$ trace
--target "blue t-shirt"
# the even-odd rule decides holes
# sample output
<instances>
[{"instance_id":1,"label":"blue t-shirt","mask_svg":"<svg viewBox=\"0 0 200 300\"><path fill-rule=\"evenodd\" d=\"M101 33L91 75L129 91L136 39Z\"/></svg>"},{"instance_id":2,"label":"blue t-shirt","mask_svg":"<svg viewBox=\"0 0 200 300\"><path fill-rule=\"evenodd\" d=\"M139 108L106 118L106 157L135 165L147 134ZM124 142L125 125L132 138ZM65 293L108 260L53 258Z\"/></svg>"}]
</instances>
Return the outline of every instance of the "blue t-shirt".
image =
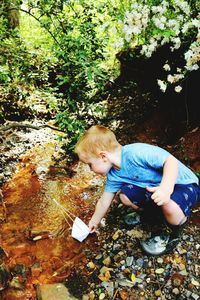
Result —
<instances>
[{"instance_id":1,"label":"blue t-shirt","mask_svg":"<svg viewBox=\"0 0 200 300\"><path fill-rule=\"evenodd\" d=\"M144 188L148 186L151 187L159 185L162 179L163 173L163 165L167 158L171 154L165 150L159 147L143 143L136 143L122 146L121 161L121 166L120 171L112 167L107 175L107 179L105 189L106 192L116 192L120 190L123 184L133 184ZM198 183L198 179L194 173L187 167L182 163L178 160L178 174L176 184L183 184Z\"/></svg>"}]
</instances>

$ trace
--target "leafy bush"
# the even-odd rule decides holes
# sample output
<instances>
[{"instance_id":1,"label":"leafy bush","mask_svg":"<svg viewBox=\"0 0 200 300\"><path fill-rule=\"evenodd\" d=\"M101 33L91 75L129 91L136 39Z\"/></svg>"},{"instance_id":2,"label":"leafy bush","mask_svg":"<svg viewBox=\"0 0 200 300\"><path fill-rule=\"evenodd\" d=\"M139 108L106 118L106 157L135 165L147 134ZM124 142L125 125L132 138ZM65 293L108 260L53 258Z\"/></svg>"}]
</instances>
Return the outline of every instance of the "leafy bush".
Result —
<instances>
[{"instance_id":1,"label":"leafy bush","mask_svg":"<svg viewBox=\"0 0 200 300\"><path fill-rule=\"evenodd\" d=\"M182 67L177 66L177 70L174 74L171 70L171 66L166 62L163 66L164 70L168 72L165 80L160 80L158 77L158 84L164 93L170 84L175 84L175 90L178 94L182 90L181 83L187 76L188 73L199 68L198 63L199 59L200 37L200 17L199 10L200 6L199 1L193 1L175 0L167 1L151 0L145 1L131 1L131 9L126 11L124 19L121 25L121 31L123 31L123 39L121 42L122 47L133 47L136 45L143 45L140 54L149 57L161 46L170 42L172 53L175 49L179 49L182 45L186 46L184 57L185 59L185 65Z\"/></svg>"},{"instance_id":2,"label":"leafy bush","mask_svg":"<svg viewBox=\"0 0 200 300\"><path fill-rule=\"evenodd\" d=\"M0 12L0 51L1 55L0 62L0 83L8 86L14 83L38 86L49 91L49 85L57 90L59 94L63 93L63 98L58 101L58 113L56 120L59 125L68 134L70 148L81 132L94 121L101 117L104 113L101 104L98 113L94 114L98 107L96 94L104 89L105 83L113 81L120 73L119 62L116 58L116 54L127 49L134 49L138 44L141 48L141 52L134 54L149 58L161 45L171 44L171 52L184 45L185 49L185 66L172 68L167 60L162 68L166 71L166 78L157 78L157 82L161 90L165 92L168 86L173 84L177 93L181 91L182 83L190 72L198 69L200 40L199 1L172 0L168 1L154 0L83 0L57 1L49 0L33 1L22 0L20 10L20 28L7 31L9 20Z\"/></svg>"}]
</instances>

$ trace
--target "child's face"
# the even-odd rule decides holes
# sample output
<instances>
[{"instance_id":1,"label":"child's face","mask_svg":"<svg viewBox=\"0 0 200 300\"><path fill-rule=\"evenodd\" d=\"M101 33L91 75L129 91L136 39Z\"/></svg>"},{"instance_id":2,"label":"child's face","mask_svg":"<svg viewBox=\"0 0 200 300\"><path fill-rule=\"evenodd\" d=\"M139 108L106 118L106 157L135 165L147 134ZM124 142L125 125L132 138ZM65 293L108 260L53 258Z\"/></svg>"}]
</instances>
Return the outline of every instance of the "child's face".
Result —
<instances>
[{"instance_id":1,"label":"child's face","mask_svg":"<svg viewBox=\"0 0 200 300\"><path fill-rule=\"evenodd\" d=\"M86 160L83 160L84 163L88 164L91 170L96 173L102 175L106 175L112 167L112 165L110 161L107 158L103 157L95 158L93 157Z\"/></svg>"}]
</instances>

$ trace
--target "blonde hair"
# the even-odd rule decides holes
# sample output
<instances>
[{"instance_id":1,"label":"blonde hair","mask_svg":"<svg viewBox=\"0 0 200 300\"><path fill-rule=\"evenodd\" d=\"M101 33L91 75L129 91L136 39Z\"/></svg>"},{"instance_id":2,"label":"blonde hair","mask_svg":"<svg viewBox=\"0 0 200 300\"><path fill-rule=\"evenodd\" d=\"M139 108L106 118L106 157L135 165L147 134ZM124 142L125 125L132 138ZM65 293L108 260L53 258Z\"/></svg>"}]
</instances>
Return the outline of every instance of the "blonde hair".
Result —
<instances>
[{"instance_id":1,"label":"blonde hair","mask_svg":"<svg viewBox=\"0 0 200 300\"><path fill-rule=\"evenodd\" d=\"M92 156L94 157L98 157L100 151L113 151L117 149L120 145L117 140L115 135L111 130L107 128L102 125L94 125L85 132L81 137L75 146L75 154L76 152L80 159L80 157L84 159L85 159Z\"/></svg>"}]
</instances>

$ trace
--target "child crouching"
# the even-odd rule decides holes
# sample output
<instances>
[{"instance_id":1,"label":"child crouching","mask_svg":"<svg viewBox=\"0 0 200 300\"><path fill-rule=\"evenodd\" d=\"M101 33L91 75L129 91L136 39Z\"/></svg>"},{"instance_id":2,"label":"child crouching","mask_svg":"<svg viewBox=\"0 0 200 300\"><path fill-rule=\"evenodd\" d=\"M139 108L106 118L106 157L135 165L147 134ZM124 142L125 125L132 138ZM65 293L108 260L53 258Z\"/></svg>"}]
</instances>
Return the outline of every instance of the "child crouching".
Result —
<instances>
[{"instance_id":1,"label":"child crouching","mask_svg":"<svg viewBox=\"0 0 200 300\"><path fill-rule=\"evenodd\" d=\"M192 171L179 161L167 151L159 147L143 143L135 143L122 146L117 140L113 132L109 129L101 125L95 125L86 131L75 146L75 151L81 161L89 165L91 169L98 174L105 175L107 178L104 192L96 205L95 211L89 223L90 232L94 232L98 227L101 220L105 215L109 208L116 193L120 191L120 198L123 204L129 206L138 211L144 211L148 208L147 202L151 201L153 205L159 207L165 219L171 228L171 234L163 241L161 236L152 238L141 242L142 247L147 254L158 255L168 252L174 248L178 242L180 233L190 214L192 209L200 199L200 188L198 184L198 179ZM165 242L165 247L158 247L159 243L163 245Z\"/></svg>"}]
</instances>

